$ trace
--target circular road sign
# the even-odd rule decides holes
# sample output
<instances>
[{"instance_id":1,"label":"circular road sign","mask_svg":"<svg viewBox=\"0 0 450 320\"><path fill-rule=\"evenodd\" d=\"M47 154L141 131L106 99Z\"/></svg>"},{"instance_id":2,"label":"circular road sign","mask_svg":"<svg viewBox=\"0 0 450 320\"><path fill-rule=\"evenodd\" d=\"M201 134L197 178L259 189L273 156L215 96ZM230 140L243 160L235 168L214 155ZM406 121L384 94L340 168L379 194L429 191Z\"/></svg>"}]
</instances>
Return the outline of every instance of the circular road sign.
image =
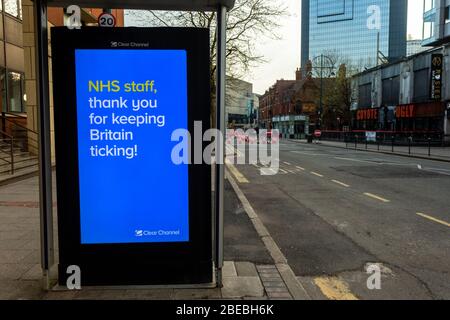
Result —
<instances>
[{"instance_id":1,"label":"circular road sign","mask_svg":"<svg viewBox=\"0 0 450 320\"><path fill-rule=\"evenodd\" d=\"M103 13L99 16L98 21L99 28L100 27L115 27L116 23L116 19L113 14L107 13Z\"/></svg>"}]
</instances>

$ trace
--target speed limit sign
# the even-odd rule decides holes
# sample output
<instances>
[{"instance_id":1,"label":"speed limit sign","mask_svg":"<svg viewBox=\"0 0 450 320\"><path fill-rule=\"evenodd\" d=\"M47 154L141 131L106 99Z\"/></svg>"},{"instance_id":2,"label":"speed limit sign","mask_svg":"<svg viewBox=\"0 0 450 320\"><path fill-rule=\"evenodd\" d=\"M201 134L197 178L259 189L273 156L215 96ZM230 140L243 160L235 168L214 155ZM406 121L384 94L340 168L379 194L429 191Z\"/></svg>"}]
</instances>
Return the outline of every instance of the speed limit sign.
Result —
<instances>
[{"instance_id":1,"label":"speed limit sign","mask_svg":"<svg viewBox=\"0 0 450 320\"><path fill-rule=\"evenodd\" d=\"M113 14L107 13L103 13L99 16L98 21L99 28L100 27L115 27L116 23L116 19Z\"/></svg>"}]
</instances>

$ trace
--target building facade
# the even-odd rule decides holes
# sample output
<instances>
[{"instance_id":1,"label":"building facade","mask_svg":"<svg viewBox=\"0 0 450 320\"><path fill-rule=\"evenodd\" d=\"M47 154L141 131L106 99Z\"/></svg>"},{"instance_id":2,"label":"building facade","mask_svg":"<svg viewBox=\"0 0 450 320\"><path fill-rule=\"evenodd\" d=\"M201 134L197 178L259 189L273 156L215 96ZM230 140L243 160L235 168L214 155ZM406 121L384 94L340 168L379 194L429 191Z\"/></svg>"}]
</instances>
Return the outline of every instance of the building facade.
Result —
<instances>
[{"instance_id":1,"label":"building facade","mask_svg":"<svg viewBox=\"0 0 450 320\"><path fill-rule=\"evenodd\" d=\"M424 0L423 39L422 45L427 46L434 46L442 44L446 42L450 39L450 0Z\"/></svg>"},{"instance_id":2,"label":"building facade","mask_svg":"<svg viewBox=\"0 0 450 320\"><path fill-rule=\"evenodd\" d=\"M407 43L407 56L409 57L411 56L427 50L429 49L429 48L422 46L422 40L418 40L408 40Z\"/></svg>"},{"instance_id":3,"label":"building facade","mask_svg":"<svg viewBox=\"0 0 450 320\"><path fill-rule=\"evenodd\" d=\"M417 140L431 138L435 140L443 140L448 142L450 138L450 113L449 109L450 103L450 61L447 56L450 52L450 48L439 47L418 54L397 62L376 67L354 76L352 80L352 85L354 97L352 130L377 131L381 133L394 134L407 138L411 136Z\"/></svg>"},{"instance_id":4,"label":"building facade","mask_svg":"<svg viewBox=\"0 0 450 320\"><path fill-rule=\"evenodd\" d=\"M226 122L230 128L252 128L256 126L258 122L257 120L258 116L259 100L258 96L253 91L253 84L239 79L228 77L227 83L226 107L225 112Z\"/></svg>"},{"instance_id":5,"label":"building facade","mask_svg":"<svg viewBox=\"0 0 450 320\"><path fill-rule=\"evenodd\" d=\"M302 0L301 64L303 71L308 60L312 60L321 55L334 56L340 63L345 63L349 69L362 70L377 65L380 55L391 61L406 56L407 24L407 0Z\"/></svg>"},{"instance_id":6,"label":"building facade","mask_svg":"<svg viewBox=\"0 0 450 320\"><path fill-rule=\"evenodd\" d=\"M318 117L318 103L320 92L320 79L314 79L310 76L306 77L302 77L301 71L297 69L296 76L296 80L279 80L262 95L260 99L260 127L268 130L275 129L279 130L282 137L300 139L305 138L311 131L315 129Z\"/></svg>"},{"instance_id":7,"label":"building facade","mask_svg":"<svg viewBox=\"0 0 450 320\"><path fill-rule=\"evenodd\" d=\"M25 86L24 52L23 45L22 22L23 17L21 0L0 0L0 80L0 100L2 112L25 113L25 99L26 101Z\"/></svg>"}]
</instances>

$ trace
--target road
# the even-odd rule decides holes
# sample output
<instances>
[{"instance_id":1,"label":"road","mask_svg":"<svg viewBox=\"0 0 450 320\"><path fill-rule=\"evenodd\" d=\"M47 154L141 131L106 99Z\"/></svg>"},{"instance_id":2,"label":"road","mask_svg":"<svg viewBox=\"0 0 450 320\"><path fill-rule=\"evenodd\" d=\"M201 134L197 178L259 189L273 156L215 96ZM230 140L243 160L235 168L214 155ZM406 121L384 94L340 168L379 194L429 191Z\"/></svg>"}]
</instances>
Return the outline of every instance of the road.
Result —
<instances>
[{"instance_id":1,"label":"road","mask_svg":"<svg viewBox=\"0 0 450 320\"><path fill-rule=\"evenodd\" d=\"M314 299L450 299L450 163L439 162L335 148L321 145L284 141L280 145L280 172L273 176L260 175L260 167L253 165L234 165L230 169L241 189L281 250L298 279ZM369 290L367 284L368 276L367 267L375 264L381 271L381 289Z\"/></svg>"}]
</instances>

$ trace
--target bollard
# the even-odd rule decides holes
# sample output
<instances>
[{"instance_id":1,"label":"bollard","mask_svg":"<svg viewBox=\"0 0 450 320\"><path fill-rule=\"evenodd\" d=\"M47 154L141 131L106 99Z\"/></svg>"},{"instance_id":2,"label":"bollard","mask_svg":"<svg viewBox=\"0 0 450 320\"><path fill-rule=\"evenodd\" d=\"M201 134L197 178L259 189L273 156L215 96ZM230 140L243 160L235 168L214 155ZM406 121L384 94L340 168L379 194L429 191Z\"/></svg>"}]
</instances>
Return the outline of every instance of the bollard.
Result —
<instances>
[{"instance_id":1,"label":"bollard","mask_svg":"<svg viewBox=\"0 0 450 320\"><path fill-rule=\"evenodd\" d=\"M411 149L412 139L413 139L411 135L408 139L408 148L409 146L408 152L410 156L411 154Z\"/></svg>"},{"instance_id":2,"label":"bollard","mask_svg":"<svg viewBox=\"0 0 450 320\"><path fill-rule=\"evenodd\" d=\"M394 153L394 145L395 137L393 136L392 135L391 140L392 144L391 142L392 148L392 153Z\"/></svg>"},{"instance_id":3,"label":"bollard","mask_svg":"<svg viewBox=\"0 0 450 320\"><path fill-rule=\"evenodd\" d=\"M428 156L431 157L431 138L428 138Z\"/></svg>"},{"instance_id":4,"label":"bollard","mask_svg":"<svg viewBox=\"0 0 450 320\"><path fill-rule=\"evenodd\" d=\"M357 145L358 135L355 135L355 151L357 149Z\"/></svg>"}]
</instances>

